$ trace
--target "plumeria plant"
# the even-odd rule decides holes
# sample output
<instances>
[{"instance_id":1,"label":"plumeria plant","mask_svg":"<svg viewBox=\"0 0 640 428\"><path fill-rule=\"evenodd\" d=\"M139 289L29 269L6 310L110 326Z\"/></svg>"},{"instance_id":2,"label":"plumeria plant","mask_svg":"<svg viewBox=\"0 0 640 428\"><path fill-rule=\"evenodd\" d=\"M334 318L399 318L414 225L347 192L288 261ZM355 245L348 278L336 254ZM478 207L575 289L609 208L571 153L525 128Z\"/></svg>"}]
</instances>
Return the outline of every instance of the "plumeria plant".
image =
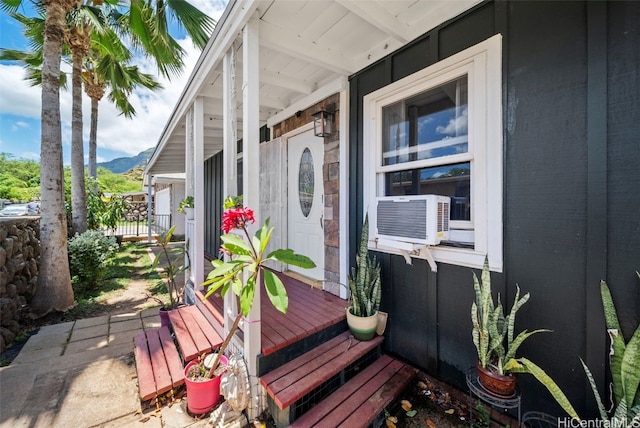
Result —
<instances>
[{"instance_id":1,"label":"plumeria plant","mask_svg":"<svg viewBox=\"0 0 640 428\"><path fill-rule=\"evenodd\" d=\"M215 357L206 377L211 378L219 363L220 357L224 352L236 331L242 318L248 316L253 304L255 292L262 279L269 299L275 308L285 314L288 308L288 295L283 283L276 274L265 267L265 262L272 260L303 268L312 268L316 265L310 258L296 253L290 249L278 249L265 254L274 228L269 226L268 218L252 237L247 228L256 221L253 210L242 205L242 196L226 198L224 205L225 210L222 220L222 230L225 234L221 236L221 253L226 256L227 261L217 260L212 261L213 268L202 285L207 289L204 300L219 289L223 297L230 291L236 296L240 309L228 334Z\"/></svg>"}]
</instances>

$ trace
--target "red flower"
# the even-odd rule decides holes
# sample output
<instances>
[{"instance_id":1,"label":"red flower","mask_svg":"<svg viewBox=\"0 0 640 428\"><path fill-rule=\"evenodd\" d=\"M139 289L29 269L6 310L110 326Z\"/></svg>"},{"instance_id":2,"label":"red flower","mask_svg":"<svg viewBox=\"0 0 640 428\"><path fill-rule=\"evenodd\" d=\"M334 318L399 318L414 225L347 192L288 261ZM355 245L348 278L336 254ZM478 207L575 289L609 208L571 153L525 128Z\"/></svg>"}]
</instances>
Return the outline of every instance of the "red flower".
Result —
<instances>
[{"instance_id":1,"label":"red flower","mask_svg":"<svg viewBox=\"0 0 640 428\"><path fill-rule=\"evenodd\" d=\"M221 229L227 234L234 229L239 229L244 228L247 223L254 223L255 219L253 210L245 207L239 207L226 210L223 214L222 221L222 225Z\"/></svg>"}]
</instances>

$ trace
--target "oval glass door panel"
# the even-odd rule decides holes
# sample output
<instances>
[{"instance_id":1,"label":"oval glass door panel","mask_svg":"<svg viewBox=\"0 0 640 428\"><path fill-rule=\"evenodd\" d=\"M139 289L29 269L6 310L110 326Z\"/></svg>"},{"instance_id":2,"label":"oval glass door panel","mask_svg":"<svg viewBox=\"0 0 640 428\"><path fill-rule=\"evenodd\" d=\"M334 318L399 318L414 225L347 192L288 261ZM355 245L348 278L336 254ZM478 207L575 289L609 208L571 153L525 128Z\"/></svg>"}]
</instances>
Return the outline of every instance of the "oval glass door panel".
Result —
<instances>
[{"instance_id":1,"label":"oval glass door panel","mask_svg":"<svg viewBox=\"0 0 640 428\"><path fill-rule=\"evenodd\" d=\"M314 169L313 158L310 150L308 147L303 150L300 160L298 179L299 197L300 206L304 217L308 217L312 208L314 193Z\"/></svg>"}]
</instances>

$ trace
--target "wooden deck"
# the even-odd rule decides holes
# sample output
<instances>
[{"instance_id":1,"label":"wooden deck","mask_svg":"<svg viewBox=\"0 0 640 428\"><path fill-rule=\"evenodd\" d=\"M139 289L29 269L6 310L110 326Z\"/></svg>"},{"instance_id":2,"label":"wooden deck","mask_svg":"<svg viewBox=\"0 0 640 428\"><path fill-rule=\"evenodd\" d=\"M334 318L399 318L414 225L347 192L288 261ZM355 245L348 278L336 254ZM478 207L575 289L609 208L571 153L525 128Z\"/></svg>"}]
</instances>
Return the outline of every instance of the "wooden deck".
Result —
<instances>
[{"instance_id":1,"label":"wooden deck","mask_svg":"<svg viewBox=\"0 0 640 428\"><path fill-rule=\"evenodd\" d=\"M286 275L278 273L287 290L289 298L289 306L287 314L282 314L271 305L263 286L261 289L261 296L262 306L261 311L262 325L261 333L262 355L269 355L297 341L301 340L330 326L342 322L346 319L346 301L327 292L313 288L309 285ZM219 293L215 293L204 305L218 321L222 322L223 300ZM195 294L199 300L202 296L203 292L199 291Z\"/></svg>"}]
</instances>

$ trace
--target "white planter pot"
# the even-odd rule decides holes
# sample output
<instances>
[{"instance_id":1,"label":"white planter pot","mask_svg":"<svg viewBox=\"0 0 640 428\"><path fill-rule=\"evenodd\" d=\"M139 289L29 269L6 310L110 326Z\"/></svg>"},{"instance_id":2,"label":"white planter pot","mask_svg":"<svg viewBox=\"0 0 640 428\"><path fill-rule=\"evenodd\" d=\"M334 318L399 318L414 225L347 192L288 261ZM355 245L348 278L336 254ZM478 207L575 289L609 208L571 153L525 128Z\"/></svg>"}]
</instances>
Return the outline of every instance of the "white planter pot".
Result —
<instances>
[{"instance_id":1,"label":"white planter pot","mask_svg":"<svg viewBox=\"0 0 640 428\"><path fill-rule=\"evenodd\" d=\"M184 209L187 221L188 220L193 220L194 218L194 208L189 208L185 207Z\"/></svg>"},{"instance_id":2,"label":"white planter pot","mask_svg":"<svg viewBox=\"0 0 640 428\"><path fill-rule=\"evenodd\" d=\"M351 313L351 307L346 309L347 322L351 332L356 339L365 341L370 340L374 337L378 323L378 312L374 313L374 315L367 317L360 317L356 316Z\"/></svg>"}]
</instances>

